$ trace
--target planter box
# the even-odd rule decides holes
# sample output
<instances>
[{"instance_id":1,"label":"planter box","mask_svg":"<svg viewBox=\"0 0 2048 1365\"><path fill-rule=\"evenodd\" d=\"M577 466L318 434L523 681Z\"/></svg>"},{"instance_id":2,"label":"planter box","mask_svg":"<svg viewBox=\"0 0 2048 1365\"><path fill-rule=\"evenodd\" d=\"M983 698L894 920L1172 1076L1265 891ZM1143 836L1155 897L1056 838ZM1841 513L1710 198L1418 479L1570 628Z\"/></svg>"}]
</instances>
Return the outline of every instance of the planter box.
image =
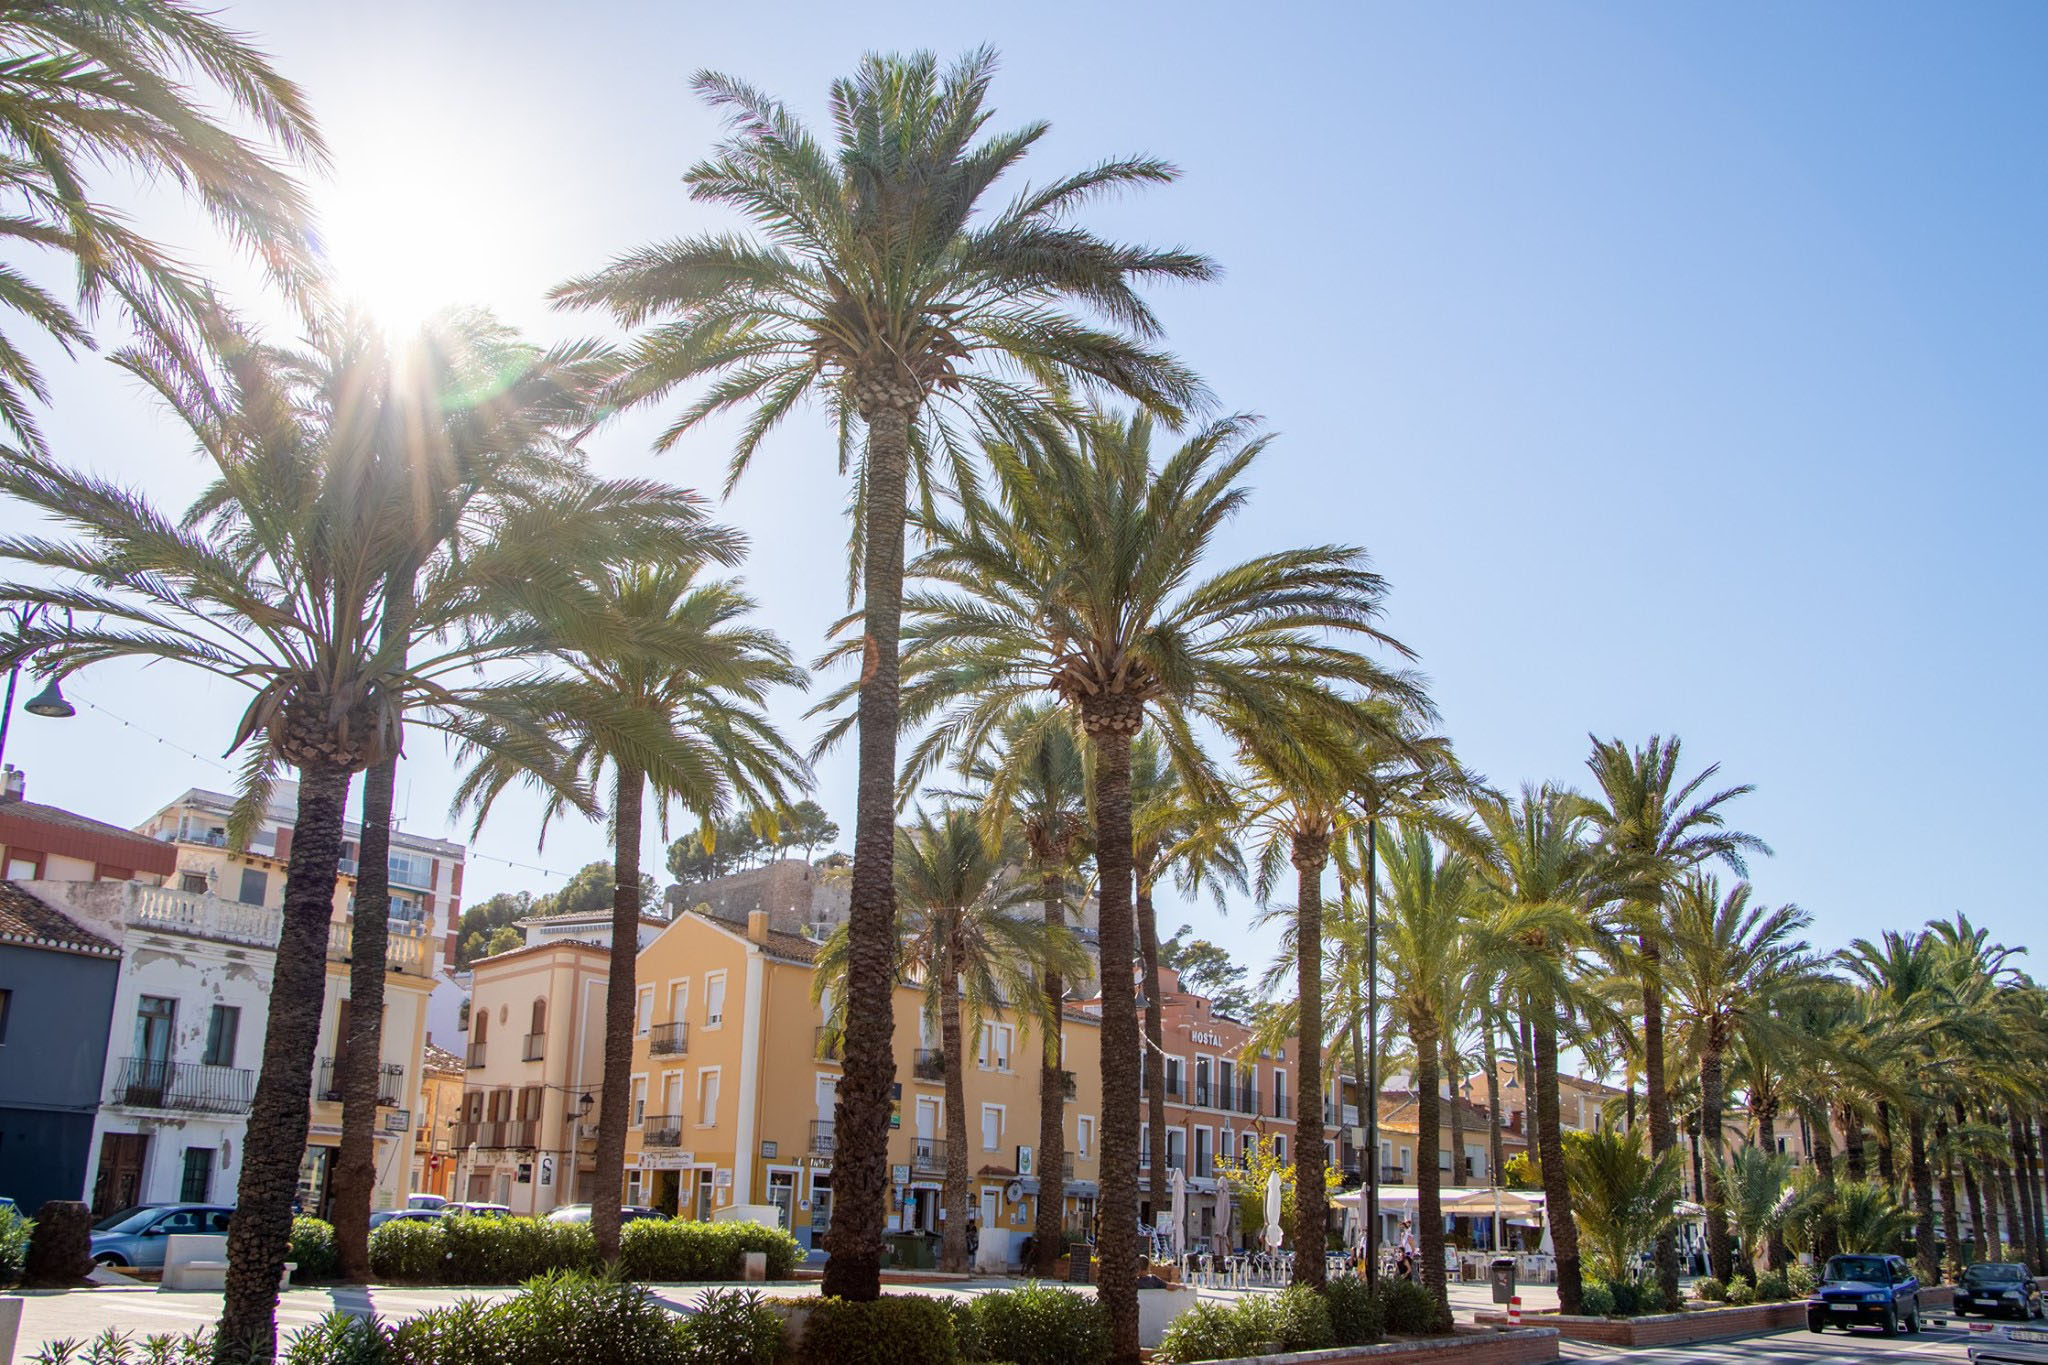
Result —
<instances>
[{"instance_id":1,"label":"planter box","mask_svg":"<svg viewBox=\"0 0 2048 1365\"><path fill-rule=\"evenodd\" d=\"M1555 1328L1526 1328L1501 1330L1462 1328L1452 1337L1396 1339L1373 1345L1242 1358L1227 1365L1539 1365L1559 1359L1559 1337Z\"/></svg>"},{"instance_id":2,"label":"planter box","mask_svg":"<svg viewBox=\"0 0 2048 1365\"><path fill-rule=\"evenodd\" d=\"M1778 1303L1709 1308L1633 1318L1569 1317L1555 1313L1523 1313L1523 1323L1555 1328L1565 1338L1630 1348L1677 1345L1782 1331L1806 1325L1806 1304L1804 1299ZM1485 1310L1476 1315L1476 1322L1492 1325L1506 1324L1505 1314Z\"/></svg>"},{"instance_id":3,"label":"planter box","mask_svg":"<svg viewBox=\"0 0 2048 1365\"><path fill-rule=\"evenodd\" d=\"M1142 1347L1153 1348L1159 1345L1169 1324L1182 1313L1193 1307L1197 1301L1197 1292L1191 1287L1172 1285L1164 1288L1138 1290L1139 1340Z\"/></svg>"}]
</instances>

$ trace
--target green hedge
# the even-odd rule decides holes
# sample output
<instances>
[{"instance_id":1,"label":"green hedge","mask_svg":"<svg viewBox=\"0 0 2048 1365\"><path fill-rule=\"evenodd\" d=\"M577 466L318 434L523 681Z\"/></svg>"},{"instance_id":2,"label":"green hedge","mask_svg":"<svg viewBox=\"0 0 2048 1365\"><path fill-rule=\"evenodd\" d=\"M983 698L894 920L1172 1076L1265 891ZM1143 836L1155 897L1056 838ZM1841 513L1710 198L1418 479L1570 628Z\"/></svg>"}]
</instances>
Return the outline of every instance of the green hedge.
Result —
<instances>
[{"instance_id":1,"label":"green hedge","mask_svg":"<svg viewBox=\"0 0 2048 1365\"><path fill-rule=\"evenodd\" d=\"M554 1271L592 1272L598 1268L594 1240L589 1224L554 1223L539 1219L453 1216L434 1220L393 1219L371 1233L370 1251L372 1274L387 1282L460 1285L512 1285ZM620 1271L628 1279L659 1281L711 1281L739 1279L747 1251L764 1252L769 1278L786 1278L803 1254L799 1244L786 1232L755 1223L715 1223L646 1219L629 1223L622 1229Z\"/></svg>"},{"instance_id":2,"label":"green hedge","mask_svg":"<svg viewBox=\"0 0 2048 1365\"><path fill-rule=\"evenodd\" d=\"M916 1296L885 1296L866 1303L825 1297L814 1304L804 1333L799 1358L806 1365L956 1365L961 1358L951 1307L944 1298Z\"/></svg>"},{"instance_id":3,"label":"green hedge","mask_svg":"<svg viewBox=\"0 0 2048 1365\"><path fill-rule=\"evenodd\" d=\"M1709 1276L1697 1279L1692 1286L1695 1297L1704 1302L1726 1302L1729 1293L1728 1286L1718 1278Z\"/></svg>"},{"instance_id":4,"label":"green hedge","mask_svg":"<svg viewBox=\"0 0 2048 1365\"><path fill-rule=\"evenodd\" d=\"M292 1277L295 1283L307 1283L332 1279L339 1273L340 1260L334 1227L329 1223L313 1217L299 1216L294 1218L291 1227L287 1259L297 1265Z\"/></svg>"},{"instance_id":5,"label":"green hedge","mask_svg":"<svg viewBox=\"0 0 2048 1365\"><path fill-rule=\"evenodd\" d=\"M1335 1344L1339 1346L1365 1345L1379 1341L1384 1333L1380 1303L1371 1285L1355 1275L1344 1275L1329 1281L1324 1291L1330 1314Z\"/></svg>"},{"instance_id":6,"label":"green hedge","mask_svg":"<svg viewBox=\"0 0 2048 1365\"><path fill-rule=\"evenodd\" d=\"M1094 1298L1051 1285L1033 1282L1021 1288L979 1295L961 1304L966 1313L953 1313L957 1343L963 1357L970 1361L1007 1362L1011 1365L1102 1365L1110 1356L1111 1340L1108 1310Z\"/></svg>"},{"instance_id":7,"label":"green hedge","mask_svg":"<svg viewBox=\"0 0 2048 1365\"><path fill-rule=\"evenodd\" d=\"M712 1291L693 1316L676 1317L642 1287L613 1277L556 1274L531 1280L513 1297L492 1303L475 1300L432 1311L397 1325L335 1313L283 1341L277 1358L281 1365L613 1365L775 1365L782 1348L782 1316L752 1292ZM110 1330L91 1342L56 1341L28 1359L35 1365L197 1365L213 1358L207 1334L140 1341Z\"/></svg>"},{"instance_id":8,"label":"green hedge","mask_svg":"<svg viewBox=\"0 0 2048 1365\"><path fill-rule=\"evenodd\" d=\"M1436 1301L1426 1289L1410 1280L1392 1279L1381 1285L1380 1303L1385 1332L1404 1335L1429 1335L1451 1330Z\"/></svg>"},{"instance_id":9,"label":"green hedge","mask_svg":"<svg viewBox=\"0 0 2048 1365\"><path fill-rule=\"evenodd\" d=\"M35 1222L12 1205L0 1206L0 1284L12 1284L20 1279L25 1268L27 1253Z\"/></svg>"}]
</instances>

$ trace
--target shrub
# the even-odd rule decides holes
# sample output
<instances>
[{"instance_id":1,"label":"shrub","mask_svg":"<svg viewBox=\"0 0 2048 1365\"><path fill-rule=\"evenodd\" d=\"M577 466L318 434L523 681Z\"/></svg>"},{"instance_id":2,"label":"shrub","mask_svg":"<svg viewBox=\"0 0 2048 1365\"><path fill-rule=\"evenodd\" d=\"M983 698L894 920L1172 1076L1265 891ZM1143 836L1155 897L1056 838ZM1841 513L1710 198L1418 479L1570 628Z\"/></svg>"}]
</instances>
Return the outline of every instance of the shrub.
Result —
<instances>
[{"instance_id":1,"label":"shrub","mask_svg":"<svg viewBox=\"0 0 2048 1365\"><path fill-rule=\"evenodd\" d=\"M1787 1268L1786 1278L1789 1289L1794 1296L1803 1298L1812 1294L1818 1286L1820 1276L1814 1267L1796 1263Z\"/></svg>"},{"instance_id":2,"label":"shrub","mask_svg":"<svg viewBox=\"0 0 2048 1365\"><path fill-rule=\"evenodd\" d=\"M1704 1302L1725 1302L1728 1297L1728 1287L1719 1279L1709 1276L1694 1281L1693 1292L1696 1298Z\"/></svg>"},{"instance_id":3,"label":"shrub","mask_svg":"<svg viewBox=\"0 0 2048 1365\"><path fill-rule=\"evenodd\" d=\"M1198 1302L1195 1306L1175 1317L1166 1329L1154 1359L1167 1365L1182 1365L1186 1362L1224 1360L1256 1353L1262 1349L1261 1343L1244 1339L1244 1322L1237 1310L1217 1303ZM1243 1303L1254 1302L1260 1296L1250 1296Z\"/></svg>"},{"instance_id":4,"label":"shrub","mask_svg":"<svg viewBox=\"0 0 2048 1365\"><path fill-rule=\"evenodd\" d=\"M753 1222L710 1223L677 1219L664 1220L644 1219L626 1225L621 1234L620 1267L631 1278L654 1281L734 1280L740 1277L746 1252L765 1252L770 1279L787 1278L804 1251L788 1232Z\"/></svg>"},{"instance_id":5,"label":"shrub","mask_svg":"<svg viewBox=\"0 0 2048 1365\"><path fill-rule=\"evenodd\" d=\"M803 1336L800 1358L808 1365L954 1365L960 1359L949 1306L937 1298L911 1296L886 1296L866 1303L833 1298L819 1299L813 1308Z\"/></svg>"},{"instance_id":6,"label":"shrub","mask_svg":"<svg viewBox=\"0 0 2048 1365\"><path fill-rule=\"evenodd\" d=\"M294 1333L279 1353L279 1365L383 1365L389 1358L391 1330L374 1317L363 1319L335 1311L313 1325Z\"/></svg>"},{"instance_id":7,"label":"shrub","mask_svg":"<svg viewBox=\"0 0 2048 1365\"><path fill-rule=\"evenodd\" d=\"M1625 1317L1639 1314L1641 1301L1641 1282L1630 1279L1603 1282L1608 1290L1613 1303L1612 1313Z\"/></svg>"},{"instance_id":8,"label":"shrub","mask_svg":"<svg viewBox=\"0 0 2048 1365\"><path fill-rule=\"evenodd\" d=\"M389 1282L432 1283L443 1281L446 1251L445 1232L441 1221L399 1219L389 1221L370 1232L369 1249L372 1274L379 1280Z\"/></svg>"},{"instance_id":9,"label":"shrub","mask_svg":"<svg viewBox=\"0 0 2048 1365\"><path fill-rule=\"evenodd\" d=\"M35 1223L12 1204L0 1208L0 1284L13 1284L21 1278L25 1265L29 1243Z\"/></svg>"},{"instance_id":10,"label":"shrub","mask_svg":"<svg viewBox=\"0 0 2048 1365\"><path fill-rule=\"evenodd\" d=\"M30 1365L210 1365L212 1354L210 1334L203 1331L185 1336L169 1334L154 1335L139 1342L129 1333L110 1328L88 1341L69 1339L49 1342L27 1359Z\"/></svg>"},{"instance_id":11,"label":"shrub","mask_svg":"<svg viewBox=\"0 0 2048 1365\"><path fill-rule=\"evenodd\" d=\"M1757 1286L1750 1280L1743 1278L1738 1278L1731 1281L1727 1287L1726 1302L1732 1306L1747 1306L1755 1303L1758 1298Z\"/></svg>"},{"instance_id":12,"label":"shrub","mask_svg":"<svg viewBox=\"0 0 2048 1365\"><path fill-rule=\"evenodd\" d=\"M1263 1353L1278 1340L1280 1328L1277 1300L1273 1295L1253 1294L1241 1298L1235 1308L1239 1335L1245 1354Z\"/></svg>"},{"instance_id":13,"label":"shrub","mask_svg":"<svg viewBox=\"0 0 2048 1365\"><path fill-rule=\"evenodd\" d=\"M1585 1315L1601 1317L1613 1316L1618 1310L1615 1289L1606 1282L1590 1278L1582 1284L1581 1301L1581 1310Z\"/></svg>"},{"instance_id":14,"label":"shrub","mask_svg":"<svg viewBox=\"0 0 2048 1365\"><path fill-rule=\"evenodd\" d=\"M1437 1325L1437 1306L1429 1292L1412 1281L1397 1279L1382 1284L1381 1305L1385 1332L1406 1335L1428 1335Z\"/></svg>"},{"instance_id":15,"label":"shrub","mask_svg":"<svg viewBox=\"0 0 2048 1365\"><path fill-rule=\"evenodd\" d=\"M295 1281L307 1282L332 1278L339 1272L339 1254L333 1226L323 1220L299 1215L292 1220L287 1259L296 1263Z\"/></svg>"},{"instance_id":16,"label":"shrub","mask_svg":"<svg viewBox=\"0 0 2048 1365\"><path fill-rule=\"evenodd\" d=\"M1665 1313L1668 1309L1661 1286L1655 1283L1639 1282L1634 1285L1637 1298L1635 1313L1639 1315L1652 1315Z\"/></svg>"},{"instance_id":17,"label":"shrub","mask_svg":"<svg viewBox=\"0 0 2048 1365\"><path fill-rule=\"evenodd\" d=\"M982 1362L990 1359L983 1347L980 1329L974 1313L972 1299L947 1299L954 1329L956 1346L963 1361Z\"/></svg>"},{"instance_id":18,"label":"shrub","mask_svg":"<svg viewBox=\"0 0 2048 1365\"><path fill-rule=\"evenodd\" d=\"M1335 1344L1341 1346L1370 1344L1379 1340L1383 1333L1380 1305L1370 1285L1356 1275L1344 1275L1328 1281L1323 1294L1329 1306Z\"/></svg>"},{"instance_id":19,"label":"shrub","mask_svg":"<svg viewBox=\"0 0 2048 1365\"><path fill-rule=\"evenodd\" d=\"M594 1237L588 1224L556 1223L534 1218L479 1217L458 1215L437 1220L443 1231L446 1284L516 1284L557 1271L593 1271L596 1267Z\"/></svg>"},{"instance_id":20,"label":"shrub","mask_svg":"<svg viewBox=\"0 0 2048 1365\"><path fill-rule=\"evenodd\" d=\"M384 1365L579 1365L595 1361L632 1361L652 1365L690 1365L710 1357L688 1352L689 1330L643 1288L612 1277L558 1273L532 1279L515 1296L489 1304L476 1300L431 1312L390 1329Z\"/></svg>"},{"instance_id":21,"label":"shrub","mask_svg":"<svg viewBox=\"0 0 2048 1365\"><path fill-rule=\"evenodd\" d=\"M1295 1285L1282 1290L1273 1300L1277 1328L1273 1338L1283 1353L1326 1349L1336 1344L1330 1307L1321 1294L1307 1285Z\"/></svg>"},{"instance_id":22,"label":"shrub","mask_svg":"<svg viewBox=\"0 0 2048 1365\"><path fill-rule=\"evenodd\" d=\"M1764 1302L1781 1302L1792 1298L1792 1293L1786 1275L1774 1272L1763 1274L1756 1282L1755 1291L1757 1299Z\"/></svg>"},{"instance_id":23,"label":"shrub","mask_svg":"<svg viewBox=\"0 0 2048 1365\"><path fill-rule=\"evenodd\" d=\"M704 1295L695 1314L680 1321L680 1332L683 1342L683 1359L691 1365L774 1365L783 1349L783 1317L755 1291L713 1290Z\"/></svg>"},{"instance_id":24,"label":"shrub","mask_svg":"<svg viewBox=\"0 0 2048 1365\"><path fill-rule=\"evenodd\" d=\"M1098 1365L1109 1358L1111 1343L1108 1309L1094 1299L1066 1289L1034 1283L1019 1289L977 1296L968 1307L972 1326L971 1339L959 1342L963 1356L1024 1365Z\"/></svg>"}]
</instances>

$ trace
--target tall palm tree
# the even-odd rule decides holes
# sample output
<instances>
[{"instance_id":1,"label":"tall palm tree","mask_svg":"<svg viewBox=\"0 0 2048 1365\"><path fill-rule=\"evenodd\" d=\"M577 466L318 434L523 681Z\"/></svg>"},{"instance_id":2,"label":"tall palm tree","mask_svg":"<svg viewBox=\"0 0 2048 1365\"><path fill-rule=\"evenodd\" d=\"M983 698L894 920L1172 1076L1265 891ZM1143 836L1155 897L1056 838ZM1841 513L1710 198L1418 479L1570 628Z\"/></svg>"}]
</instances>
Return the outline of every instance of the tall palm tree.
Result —
<instances>
[{"instance_id":1,"label":"tall palm tree","mask_svg":"<svg viewBox=\"0 0 2048 1365\"><path fill-rule=\"evenodd\" d=\"M997 837L1017 840L1036 879L1046 932L1066 931L1075 900L1076 876L1088 853L1087 778L1085 754L1068 715L1054 706L1023 704L1003 723L999 740L988 754L966 765L984 816ZM1085 957L1083 980L1070 980L1051 964L1042 967L1038 978L1043 1010L1039 1097L1039 1145L1036 1157L1040 1193L1034 1218L1034 1270L1049 1275L1064 1251L1063 1216L1066 1178L1065 1111L1068 1073L1064 1065L1062 1016L1069 993L1085 984Z\"/></svg>"},{"instance_id":2,"label":"tall palm tree","mask_svg":"<svg viewBox=\"0 0 2048 1365\"><path fill-rule=\"evenodd\" d=\"M1727 827L1725 806L1753 789L1746 784L1708 792L1719 765L1711 765L1687 781L1680 778L1680 739L1654 736L1642 747L1590 736L1594 749L1587 762L1600 790L1587 807L1617 890L1617 902L1638 940L1636 961L1642 987L1642 1044L1647 1116L1653 1156L1677 1145L1666 1068L1663 988L1661 976L1664 900L1685 873L1704 862L1719 860L1746 876L1745 854L1770 851L1760 839ZM1655 1258L1665 1302L1678 1302L1678 1262L1675 1232L1667 1228L1658 1238Z\"/></svg>"},{"instance_id":3,"label":"tall palm tree","mask_svg":"<svg viewBox=\"0 0 2048 1365\"><path fill-rule=\"evenodd\" d=\"M865 1300L877 1296L887 1180L887 1121L893 1073L889 1000L904 525L913 464L933 449L952 452L958 480L973 482L947 411L963 411L985 431L1042 428L1057 409L1050 387L1126 395L1164 414L1178 414L1203 398L1197 379L1154 344L1161 329L1135 286L1153 280L1206 280L1216 272L1206 257L1107 241L1080 226L1075 215L1098 196L1172 181L1176 169L1154 158L1116 158L1026 189L999 210L988 202L993 188L1049 131L1044 122L985 137L995 56L980 49L943 71L933 55L871 56L830 90L834 141L822 145L781 102L730 76L700 72L694 88L731 118L731 137L685 176L697 201L738 209L762 235L700 235L646 247L555 291L563 305L603 308L628 328L651 324L630 346L613 401L622 407L663 400L680 386L705 386L659 438L663 448L716 412L750 408L731 461L737 479L765 435L809 395L822 395L840 424L842 473L858 440L854 586L864 589L859 706L859 772L851 905L851 1012L836 1113L835 1200L825 1292Z\"/></svg>"},{"instance_id":4,"label":"tall palm tree","mask_svg":"<svg viewBox=\"0 0 2048 1365\"><path fill-rule=\"evenodd\" d=\"M1664 978L1671 1018L1688 1036L1699 1067L1706 1237L1711 1273L1726 1282L1735 1272L1724 1183L1726 1064L1740 1036L1770 1039L1777 1032L1774 1009L1816 972L1819 964L1798 934L1811 924L1811 916L1793 906L1751 905L1751 885L1740 881L1724 896L1714 875L1695 871L1682 880L1670 899Z\"/></svg>"},{"instance_id":5,"label":"tall palm tree","mask_svg":"<svg viewBox=\"0 0 2048 1365\"><path fill-rule=\"evenodd\" d=\"M88 322L110 294L138 331L140 343L189 382L201 379L204 362L195 346L231 344L234 338L205 281L94 194L97 173L119 169L181 188L302 307L311 299L317 267L307 204L291 168L325 169L326 149L302 94L247 39L187 0L8 0L0 5L0 182L11 208L0 224L0 242L22 253L54 251L77 268L77 301L70 305L34 282L15 259L0 264L0 303L72 351L95 345ZM29 402L49 397L40 371L17 344L0 337L0 421L36 453L45 453Z\"/></svg>"},{"instance_id":6,"label":"tall palm tree","mask_svg":"<svg viewBox=\"0 0 2048 1365\"><path fill-rule=\"evenodd\" d=\"M1155 728L1141 730L1132 747L1133 901L1144 1002L1143 1091L1147 1101L1149 1130L1162 1144L1166 1133L1163 1004L1160 970L1160 942L1154 892L1170 875L1181 892L1190 894L1207 886L1222 909L1224 889L1246 887L1242 855L1234 840L1238 815L1228 802L1198 793L1199 781L1189 782L1173 763ZM1165 1208L1170 1198L1168 1165L1163 1158L1149 1163L1147 1195L1154 1209Z\"/></svg>"},{"instance_id":7,"label":"tall palm tree","mask_svg":"<svg viewBox=\"0 0 2048 1365\"><path fill-rule=\"evenodd\" d=\"M523 639L474 630L473 604L486 584L548 583L553 556L582 536L597 538L618 501L605 491L574 499L570 508L532 508L475 553L412 613L409 641L450 637L433 650L404 654L384 641L387 569L408 529L394 521L370 443L344 438L322 385L322 358L249 345L234 353L225 407L192 392L173 369L131 354L126 362L163 394L212 462L218 477L182 523L164 516L137 493L22 452L0 463L0 489L76 537L17 536L0 540L0 559L34 572L40 581L0 585L0 601L47 601L93 623L27 631L0 646L5 666L34 655L54 677L113 658L177 662L224 678L255 693L230 743L244 754L242 791L230 824L231 839L245 841L268 804L272 776L283 766L298 769L297 811L262 1065L244 1151L221 1332L223 1354L269 1342L305 1139L346 794L353 774L393 751L402 717L499 750L538 773L550 767L546 737L505 717L472 677L477 667L523 655Z\"/></svg>"},{"instance_id":8,"label":"tall palm tree","mask_svg":"<svg viewBox=\"0 0 2048 1365\"><path fill-rule=\"evenodd\" d=\"M1260 556L1205 575L1203 558L1219 528L1249 497L1241 480L1265 444L1240 417L1205 426L1154 467L1151 418L1100 414L1079 425L1072 438L1029 447L989 447L996 495L963 491L958 515L934 512L922 527L931 547L912 567L922 586L906 597L904 720L930 729L916 751L931 758L979 750L1016 703L1053 691L1076 715L1093 755L1092 799L1100 904L1102 1103L1101 1297L1110 1310L1114 1359L1134 1362L1138 1348L1135 1292L1140 1040L1134 999L1131 745L1150 715L1174 764L1207 791L1219 791L1194 729L1198 716L1316 716L1343 708L1327 687L1399 690L1407 684L1351 647L1386 640L1376 625L1386 590L1357 548L1321 546ZM852 723L843 716L825 735L829 743Z\"/></svg>"},{"instance_id":9,"label":"tall palm tree","mask_svg":"<svg viewBox=\"0 0 2048 1365\"><path fill-rule=\"evenodd\" d=\"M730 540L706 536L677 544L660 567L632 565L596 571L524 623L536 650L546 651L547 663L505 689L537 719L554 725L567 749L566 766L593 787L610 774L614 889L605 1014L604 1050L591 1221L599 1257L617 1259L633 1042L641 907L641 848L649 790L664 827L670 806L680 806L706 826L737 805L770 824L809 772L768 721L762 706L773 687L805 685L806 678L779 637L746 621L755 604L732 582L697 578L703 563L729 557ZM525 775L499 753L486 751L464 777L457 799L482 815L506 786ZM551 796L550 816L564 804Z\"/></svg>"},{"instance_id":10,"label":"tall palm tree","mask_svg":"<svg viewBox=\"0 0 2048 1365\"><path fill-rule=\"evenodd\" d=\"M1547 785L1523 788L1518 799L1488 792L1474 794L1472 809L1482 837L1482 855L1475 865L1491 901L1531 920L1516 946L1507 979L1514 995L1529 1002L1532 1070L1522 1073L1535 1126L1538 1162L1546 1195L1547 1220L1556 1249L1558 1290L1563 1312L1576 1314L1581 1307L1582 1273L1563 1144L1559 1091L1559 1016L1570 1017L1586 1003L1584 956L1600 942L1600 928L1591 914L1605 894L1587 837L1589 820L1575 795Z\"/></svg>"},{"instance_id":11,"label":"tall palm tree","mask_svg":"<svg viewBox=\"0 0 2048 1365\"><path fill-rule=\"evenodd\" d=\"M1032 1018L1045 1019L1045 997L1034 978L1037 973L1073 974L1085 971L1086 957L1064 925L1051 927L1014 913L1037 888L1010 875L1010 851L986 838L973 810L951 805L936 819L922 814L900 832L896 863L899 899L899 961L906 976L925 985L925 1013L938 1027L946 1076L946 1172L941 1198L947 1214L941 1249L941 1268L955 1273L969 1269L966 1233L970 1190L965 1060L987 1017L1010 1014L1027 1035ZM848 966L848 929L842 925L821 951L813 990L833 989L835 1001L843 1000ZM840 1011L834 1031L844 1034L844 1011Z\"/></svg>"}]
</instances>

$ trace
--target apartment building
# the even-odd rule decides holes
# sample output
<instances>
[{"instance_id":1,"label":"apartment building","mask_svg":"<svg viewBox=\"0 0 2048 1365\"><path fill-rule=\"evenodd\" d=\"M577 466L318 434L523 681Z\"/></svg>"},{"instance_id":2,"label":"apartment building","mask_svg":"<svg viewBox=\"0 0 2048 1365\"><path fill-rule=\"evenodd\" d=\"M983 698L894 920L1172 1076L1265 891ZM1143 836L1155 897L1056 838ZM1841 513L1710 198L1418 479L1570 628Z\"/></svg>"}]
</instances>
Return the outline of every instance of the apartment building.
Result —
<instances>
[{"instance_id":1,"label":"apartment building","mask_svg":"<svg viewBox=\"0 0 2048 1365\"><path fill-rule=\"evenodd\" d=\"M465 1074L465 1058L435 1044L430 1038L423 1052L418 1108L413 1117L414 1146L409 1192L436 1194L449 1199L456 1198L454 1128L460 1117Z\"/></svg>"},{"instance_id":2,"label":"apartment building","mask_svg":"<svg viewBox=\"0 0 2048 1365\"><path fill-rule=\"evenodd\" d=\"M448 1131L454 1186L465 1199L503 1204L522 1214L544 1214L565 1203L590 1202L598 1106L602 1101L604 1018L610 973L611 911L604 911L522 921L523 946L473 963L460 1106ZM667 920L643 916L637 938L643 947L669 925Z\"/></svg>"},{"instance_id":3,"label":"apartment building","mask_svg":"<svg viewBox=\"0 0 2048 1365\"><path fill-rule=\"evenodd\" d=\"M393 829L389 861L391 901L381 1056L374 1209L400 1205L410 1179L428 1003L445 956L451 956L462 888L464 846ZM185 896L281 911L295 816L296 783L278 783L259 825L241 851L228 847L227 826L234 799L206 789L191 788L140 825L139 832L174 848L177 862L168 886ZM341 1133L340 1075L350 1016L349 978L360 827L346 823L342 860L327 948L327 980L316 1059L309 1141L300 1181L300 1205L309 1212L325 1213L331 1197L331 1172Z\"/></svg>"},{"instance_id":4,"label":"apartment building","mask_svg":"<svg viewBox=\"0 0 2048 1365\"><path fill-rule=\"evenodd\" d=\"M735 922L699 908L681 913L641 954L625 1199L701 1219L741 1206L769 1206L806 1246L820 1246L831 1221L836 1089L842 1072L829 999L812 1000L816 941L775 928L764 910ZM1033 1227L1040 1190L1036 1157L1041 1043L1010 1013L986 1021L964 1070L972 1202L984 1265L1010 1265ZM948 1143L943 1057L919 987L904 983L895 992L896 1097L891 1116L891 1231L938 1231ZM1074 1009L1068 1014L1061 1041L1069 1083L1062 1117L1069 1165L1059 1198L1068 1227L1088 1226L1099 1194L1099 1022L1092 1013Z\"/></svg>"},{"instance_id":5,"label":"apartment building","mask_svg":"<svg viewBox=\"0 0 2048 1365\"><path fill-rule=\"evenodd\" d=\"M136 880L158 884L173 873L177 861L173 851L131 831L62 808L23 800L25 782L20 771L10 765L5 772L11 784L0 790L0 877L18 881L45 880L53 881Z\"/></svg>"}]
</instances>

